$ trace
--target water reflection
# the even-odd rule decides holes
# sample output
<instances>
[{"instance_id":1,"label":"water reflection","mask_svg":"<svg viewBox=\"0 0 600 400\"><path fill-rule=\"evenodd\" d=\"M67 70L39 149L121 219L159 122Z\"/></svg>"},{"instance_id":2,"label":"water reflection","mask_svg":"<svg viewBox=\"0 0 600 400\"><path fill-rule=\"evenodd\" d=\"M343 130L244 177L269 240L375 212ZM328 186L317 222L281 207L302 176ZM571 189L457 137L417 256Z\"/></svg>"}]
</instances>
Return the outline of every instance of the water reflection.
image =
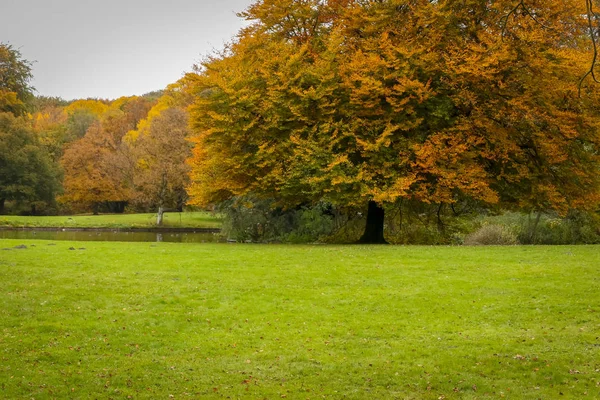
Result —
<instances>
[{"instance_id":1,"label":"water reflection","mask_svg":"<svg viewBox=\"0 0 600 400\"><path fill-rule=\"evenodd\" d=\"M224 240L218 233L194 233L190 232L182 233L133 232L105 231L50 231L20 230L0 230L0 238L5 239L20 239L25 240L29 239L52 240L79 241L111 241L134 242L172 242L189 243L220 242Z\"/></svg>"}]
</instances>

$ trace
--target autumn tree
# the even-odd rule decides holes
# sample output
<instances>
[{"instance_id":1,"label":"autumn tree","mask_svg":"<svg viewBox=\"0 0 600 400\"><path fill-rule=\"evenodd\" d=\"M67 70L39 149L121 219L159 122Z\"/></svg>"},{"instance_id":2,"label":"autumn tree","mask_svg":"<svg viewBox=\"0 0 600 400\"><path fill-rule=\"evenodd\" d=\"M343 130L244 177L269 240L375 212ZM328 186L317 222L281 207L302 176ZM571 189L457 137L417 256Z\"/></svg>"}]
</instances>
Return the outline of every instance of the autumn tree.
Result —
<instances>
[{"instance_id":1,"label":"autumn tree","mask_svg":"<svg viewBox=\"0 0 600 400\"><path fill-rule=\"evenodd\" d=\"M27 111L32 109L33 89L29 83L32 77L30 61L22 59L20 52L9 45L0 43L0 213L4 212L5 201L10 200L28 203L33 213L37 212L36 207L53 203L55 194L60 190L59 179L60 173L51 158L46 148L34 131L31 122L27 117Z\"/></svg>"},{"instance_id":2,"label":"autumn tree","mask_svg":"<svg viewBox=\"0 0 600 400\"><path fill-rule=\"evenodd\" d=\"M33 97L33 89L29 83L33 76L31 70L31 62L23 59L20 52L11 45L0 42L0 112L8 112L17 115L24 115Z\"/></svg>"},{"instance_id":3,"label":"autumn tree","mask_svg":"<svg viewBox=\"0 0 600 400\"><path fill-rule=\"evenodd\" d=\"M42 145L47 148L49 154L54 162L58 162L62 154L66 144L76 139L69 130L67 124L68 118L64 110L64 106L60 101L47 98L35 98L35 107L37 111L31 115L32 128Z\"/></svg>"},{"instance_id":4,"label":"autumn tree","mask_svg":"<svg viewBox=\"0 0 600 400\"><path fill-rule=\"evenodd\" d=\"M188 114L184 109L174 107L163 110L151 120L130 144L132 154L135 158L136 164L133 181L135 188L134 201L143 205L157 207L157 225L162 225L164 209L170 206L181 210L187 199L186 187L189 183L188 172L189 168L185 162L191 155L191 144L185 139L189 136L188 125Z\"/></svg>"},{"instance_id":5,"label":"autumn tree","mask_svg":"<svg viewBox=\"0 0 600 400\"><path fill-rule=\"evenodd\" d=\"M125 118L125 123L128 124L130 130L134 130L138 128L138 124L147 117L150 110L156 102L143 97L135 96L129 97L122 97L110 103L110 109L122 111Z\"/></svg>"},{"instance_id":6,"label":"autumn tree","mask_svg":"<svg viewBox=\"0 0 600 400\"><path fill-rule=\"evenodd\" d=\"M131 183L132 163L128 155L127 147L122 140L130 127L123 113L115 111L104 116L103 120L95 123L88 129L84 137L68 146L61 160L61 164L65 172L64 185L64 195L60 196L60 201L74 205L81 208L90 208L97 213L101 204L109 204L118 205L116 211L122 211L124 204L131 198Z\"/></svg>"},{"instance_id":7,"label":"autumn tree","mask_svg":"<svg viewBox=\"0 0 600 400\"><path fill-rule=\"evenodd\" d=\"M286 1L262 0L250 7L244 16L251 21L228 50L207 60L196 74L187 75L196 98L191 114L196 143L192 165L192 203L203 204L252 193L290 205L321 200L344 206L369 205L363 242L383 242L384 206L404 199L442 206L467 198L485 204L527 210L565 210L593 206L598 203L598 88L584 81L580 97L577 84L585 72L591 48L586 38L585 5L579 2L528 0L526 12L513 0L492 2L468 1Z\"/></svg>"}]
</instances>

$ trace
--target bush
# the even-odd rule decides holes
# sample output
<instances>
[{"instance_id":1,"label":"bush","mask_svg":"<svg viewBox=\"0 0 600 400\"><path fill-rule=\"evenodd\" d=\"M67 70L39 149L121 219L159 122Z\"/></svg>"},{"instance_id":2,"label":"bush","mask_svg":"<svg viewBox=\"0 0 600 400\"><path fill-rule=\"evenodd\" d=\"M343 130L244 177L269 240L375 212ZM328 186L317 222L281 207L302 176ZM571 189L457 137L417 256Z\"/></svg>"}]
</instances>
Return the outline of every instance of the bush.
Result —
<instances>
[{"instance_id":1,"label":"bush","mask_svg":"<svg viewBox=\"0 0 600 400\"><path fill-rule=\"evenodd\" d=\"M223 226L222 230L228 239L244 242L271 242L304 243L316 242L321 238L330 234L333 229L333 217L330 211L331 206L325 203L319 203L313 206L306 206L289 209L279 208L273 200L265 200L246 197L227 201L219 205L218 209L224 216Z\"/></svg>"},{"instance_id":2,"label":"bush","mask_svg":"<svg viewBox=\"0 0 600 400\"><path fill-rule=\"evenodd\" d=\"M508 228L506 226L496 225L484 225L476 231L466 236L464 240L464 245L513 245L518 244L517 236Z\"/></svg>"},{"instance_id":3,"label":"bush","mask_svg":"<svg viewBox=\"0 0 600 400\"><path fill-rule=\"evenodd\" d=\"M537 224L535 214L529 214L509 212L499 215L482 217L478 223L485 225L501 225L516 234L518 242L522 244L560 245L567 244L600 244L600 219L597 214L582 211L572 210L564 217L552 212L541 214Z\"/></svg>"}]
</instances>

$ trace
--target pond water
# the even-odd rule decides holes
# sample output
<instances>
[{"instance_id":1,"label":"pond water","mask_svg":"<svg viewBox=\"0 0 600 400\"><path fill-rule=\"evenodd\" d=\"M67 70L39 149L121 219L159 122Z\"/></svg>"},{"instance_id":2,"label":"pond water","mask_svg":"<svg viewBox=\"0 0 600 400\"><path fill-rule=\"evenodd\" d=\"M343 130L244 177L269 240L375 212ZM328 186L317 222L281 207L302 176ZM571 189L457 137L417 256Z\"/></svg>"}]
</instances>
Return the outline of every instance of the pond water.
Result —
<instances>
[{"instance_id":1,"label":"pond water","mask_svg":"<svg viewBox=\"0 0 600 400\"><path fill-rule=\"evenodd\" d=\"M162 232L164 233L150 232L131 232L109 231L47 231L25 230L0 230L0 239L18 239L25 240L29 239L52 240L81 241L110 241L133 242L168 242L191 243L220 242L225 240L217 233L205 233L207 232L196 233L190 232L180 233Z\"/></svg>"}]
</instances>

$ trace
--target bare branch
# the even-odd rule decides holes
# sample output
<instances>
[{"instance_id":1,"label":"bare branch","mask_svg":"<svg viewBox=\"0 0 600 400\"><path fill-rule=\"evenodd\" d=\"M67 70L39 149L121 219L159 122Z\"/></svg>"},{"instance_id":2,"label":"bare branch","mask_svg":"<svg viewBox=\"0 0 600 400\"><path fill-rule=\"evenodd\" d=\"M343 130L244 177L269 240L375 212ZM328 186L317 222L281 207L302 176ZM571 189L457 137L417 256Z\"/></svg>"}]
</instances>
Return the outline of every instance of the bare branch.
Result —
<instances>
[{"instance_id":1,"label":"bare branch","mask_svg":"<svg viewBox=\"0 0 600 400\"><path fill-rule=\"evenodd\" d=\"M591 64L589 69L583 76L580 80L578 86L578 94L581 98L581 91L582 85L585 79L589 76L591 76L595 83L600 83L600 81L596 78L594 70L597 62L598 56L598 49L594 26L592 21L596 16L593 10L593 0L586 0L587 16L588 23L589 35L591 39L593 48L593 55Z\"/></svg>"},{"instance_id":2,"label":"bare branch","mask_svg":"<svg viewBox=\"0 0 600 400\"><path fill-rule=\"evenodd\" d=\"M520 0L515 7L510 10L501 20L502 26L503 24L502 31L502 37L504 37L508 26L508 22L511 16L517 13L518 9L522 9L524 13L528 15L534 21L538 24L545 29L552 29L552 27L546 25L539 20L530 10L525 3L524 0ZM590 1L592 0L585 0Z\"/></svg>"}]
</instances>

